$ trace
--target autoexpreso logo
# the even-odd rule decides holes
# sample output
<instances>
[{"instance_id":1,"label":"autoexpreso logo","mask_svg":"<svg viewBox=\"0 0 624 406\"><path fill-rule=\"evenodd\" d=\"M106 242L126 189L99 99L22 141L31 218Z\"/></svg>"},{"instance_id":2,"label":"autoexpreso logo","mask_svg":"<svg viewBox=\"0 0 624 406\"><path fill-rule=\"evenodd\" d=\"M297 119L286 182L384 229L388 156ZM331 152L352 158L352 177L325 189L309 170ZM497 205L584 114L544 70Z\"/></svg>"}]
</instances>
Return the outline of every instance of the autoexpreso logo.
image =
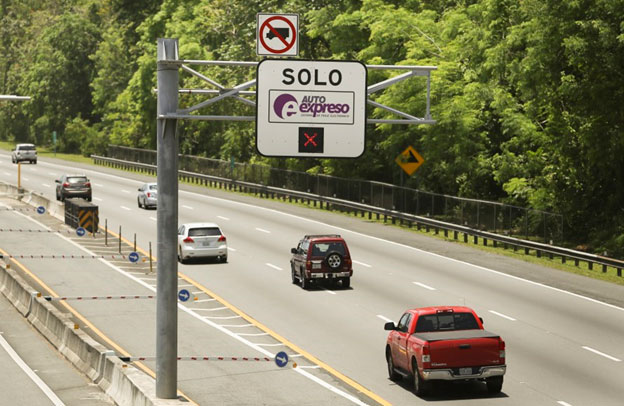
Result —
<instances>
[{"instance_id":1,"label":"autoexpreso logo","mask_svg":"<svg viewBox=\"0 0 624 406\"><path fill-rule=\"evenodd\" d=\"M269 122L274 123L302 123L325 124L354 124L354 92L322 91L300 91L278 90L269 90L269 97L270 106L269 113Z\"/></svg>"}]
</instances>

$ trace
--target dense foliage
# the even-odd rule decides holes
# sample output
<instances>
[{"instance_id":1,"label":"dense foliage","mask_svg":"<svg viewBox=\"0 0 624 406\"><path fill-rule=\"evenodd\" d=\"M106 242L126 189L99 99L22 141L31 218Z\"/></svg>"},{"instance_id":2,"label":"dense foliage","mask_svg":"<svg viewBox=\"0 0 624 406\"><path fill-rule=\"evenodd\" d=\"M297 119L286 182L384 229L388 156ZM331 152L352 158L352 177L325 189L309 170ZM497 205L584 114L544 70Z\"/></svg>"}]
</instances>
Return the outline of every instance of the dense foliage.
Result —
<instances>
[{"instance_id":1,"label":"dense foliage","mask_svg":"<svg viewBox=\"0 0 624 406\"><path fill-rule=\"evenodd\" d=\"M616 256L624 253L624 0L165 0L160 4L147 0L0 0L0 94L17 94L33 96L27 103L3 103L0 107L0 139L51 144L53 130L58 132L61 150L86 153L101 152L108 143L155 148L156 77L155 72L156 38L179 38L181 56L186 59L255 60L256 12L298 12L301 17L301 57L312 59L355 59L374 64L437 65L432 82L432 115L439 123L433 126L368 126L366 155L357 160L267 159L256 154L253 123L179 122L180 146L183 153L249 162L266 162L273 166L397 183L402 179L394 159L407 145L413 145L427 161L405 184L440 193L501 201L563 214L568 241ZM425 81L415 78L385 90L376 100L417 116L424 116ZM198 69L222 84L230 87L252 78L255 72L247 68ZM208 107L202 114L253 115L251 108L233 100ZM196 76L181 74L181 87L207 87ZM397 73L370 71L370 80L381 80ZM189 106L203 99L195 96L181 96L181 106ZM390 117L386 111L370 109L372 117Z\"/></svg>"}]
</instances>

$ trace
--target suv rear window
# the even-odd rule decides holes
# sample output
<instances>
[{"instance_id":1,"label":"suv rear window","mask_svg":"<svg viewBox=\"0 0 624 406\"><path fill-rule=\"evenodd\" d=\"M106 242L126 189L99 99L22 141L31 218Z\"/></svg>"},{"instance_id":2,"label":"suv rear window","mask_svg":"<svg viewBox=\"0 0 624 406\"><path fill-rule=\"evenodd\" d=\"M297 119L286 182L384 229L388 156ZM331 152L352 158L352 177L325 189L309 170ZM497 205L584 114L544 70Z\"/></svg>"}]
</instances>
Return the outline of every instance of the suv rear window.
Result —
<instances>
[{"instance_id":1,"label":"suv rear window","mask_svg":"<svg viewBox=\"0 0 624 406\"><path fill-rule=\"evenodd\" d=\"M33 145L23 145L18 147L18 149L21 151L30 151L35 150L35 146Z\"/></svg>"},{"instance_id":2,"label":"suv rear window","mask_svg":"<svg viewBox=\"0 0 624 406\"><path fill-rule=\"evenodd\" d=\"M210 236L214 236L221 235L221 232L219 228L215 227L205 227L201 228L195 228L189 229L189 233L188 235L189 237Z\"/></svg>"},{"instance_id":3,"label":"suv rear window","mask_svg":"<svg viewBox=\"0 0 624 406\"><path fill-rule=\"evenodd\" d=\"M70 184L83 183L87 182L87 178L85 177L68 177L67 180Z\"/></svg>"},{"instance_id":4,"label":"suv rear window","mask_svg":"<svg viewBox=\"0 0 624 406\"><path fill-rule=\"evenodd\" d=\"M445 313L443 314L436 314L420 316L418 320L415 332L424 332L447 331L460 330L479 329L478 324L472 313Z\"/></svg>"},{"instance_id":5,"label":"suv rear window","mask_svg":"<svg viewBox=\"0 0 624 406\"><path fill-rule=\"evenodd\" d=\"M322 243L318 242L313 244L312 252L312 256L316 257L320 257L320 256L324 257L328 254L332 252L337 252L344 256L345 254L345 248L343 242L330 242Z\"/></svg>"}]
</instances>

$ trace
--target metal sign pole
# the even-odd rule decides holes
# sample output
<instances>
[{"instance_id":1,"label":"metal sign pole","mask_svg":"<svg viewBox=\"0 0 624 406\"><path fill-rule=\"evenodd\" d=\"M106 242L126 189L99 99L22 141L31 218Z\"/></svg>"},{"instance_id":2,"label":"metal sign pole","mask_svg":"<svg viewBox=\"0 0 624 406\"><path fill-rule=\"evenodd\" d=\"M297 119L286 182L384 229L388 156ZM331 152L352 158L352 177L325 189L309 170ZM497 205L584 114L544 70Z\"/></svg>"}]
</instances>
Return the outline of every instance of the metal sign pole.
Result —
<instances>
[{"instance_id":1,"label":"metal sign pole","mask_svg":"<svg viewBox=\"0 0 624 406\"><path fill-rule=\"evenodd\" d=\"M157 398L173 399L177 397L177 231L178 209L178 182L177 178L178 162L178 141L176 137L176 119L157 118L157 180L158 188L157 235L157 295L156 348L156 394ZM158 115L174 114L178 107L178 66L165 62L178 59L178 40L159 38L157 42L157 80L158 84L157 111Z\"/></svg>"}]
</instances>

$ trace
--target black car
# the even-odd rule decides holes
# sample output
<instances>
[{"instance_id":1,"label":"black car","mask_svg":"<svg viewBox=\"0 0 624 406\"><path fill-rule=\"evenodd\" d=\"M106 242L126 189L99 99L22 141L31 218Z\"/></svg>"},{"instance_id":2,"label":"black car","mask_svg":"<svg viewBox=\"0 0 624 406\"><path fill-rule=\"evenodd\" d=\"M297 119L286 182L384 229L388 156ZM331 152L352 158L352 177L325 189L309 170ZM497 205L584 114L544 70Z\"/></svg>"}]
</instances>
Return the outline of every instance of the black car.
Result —
<instances>
[{"instance_id":1,"label":"black car","mask_svg":"<svg viewBox=\"0 0 624 406\"><path fill-rule=\"evenodd\" d=\"M63 175L58 179L56 181L56 200L64 201L67 198L77 197L86 199L88 201L92 201L92 190L90 180L84 175Z\"/></svg>"}]
</instances>

